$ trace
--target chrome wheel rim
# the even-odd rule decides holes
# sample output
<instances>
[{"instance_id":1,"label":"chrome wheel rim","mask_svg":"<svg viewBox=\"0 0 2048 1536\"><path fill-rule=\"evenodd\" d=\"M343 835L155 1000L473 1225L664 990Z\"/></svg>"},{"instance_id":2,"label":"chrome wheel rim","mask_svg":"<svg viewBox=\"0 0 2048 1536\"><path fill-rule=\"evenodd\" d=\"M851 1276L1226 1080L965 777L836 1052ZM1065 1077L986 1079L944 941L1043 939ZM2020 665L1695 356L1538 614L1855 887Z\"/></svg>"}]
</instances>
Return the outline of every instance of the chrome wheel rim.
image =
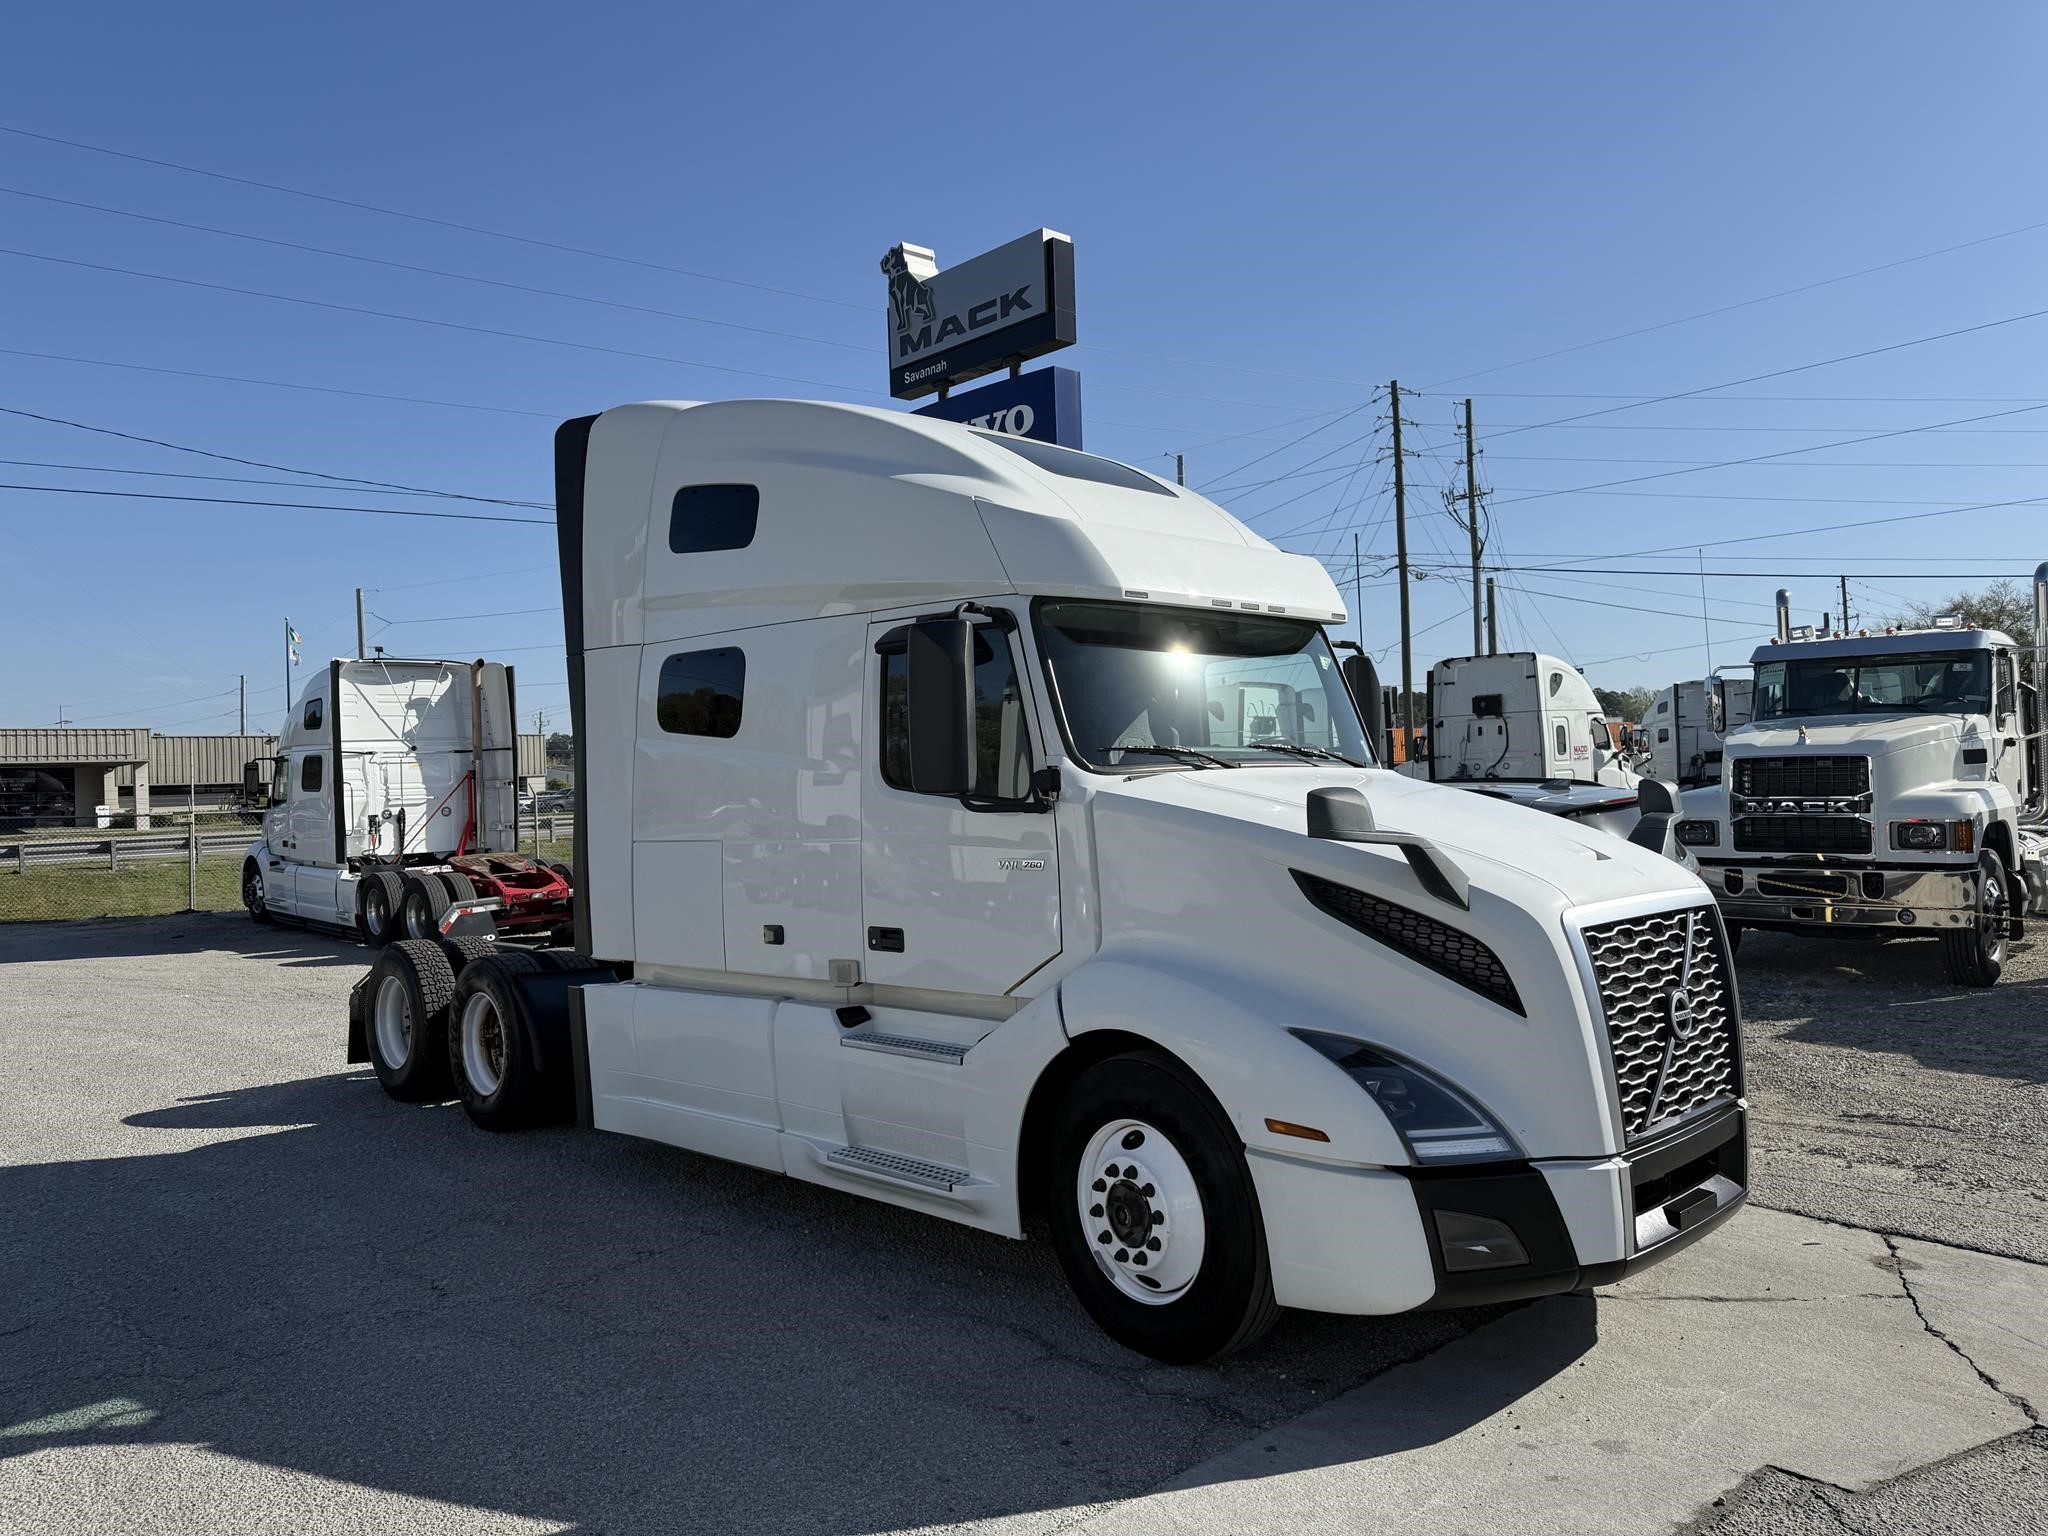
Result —
<instances>
[{"instance_id":1,"label":"chrome wheel rim","mask_svg":"<svg viewBox=\"0 0 2048 1536\"><path fill-rule=\"evenodd\" d=\"M1165 1305L1183 1296L1199 1275L1206 1247L1206 1227L1199 1188L1186 1159L1168 1137L1146 1122L1121 1117L1102 1126L1088 1141L1076 1178L1076 1211L1088 1248L1107 1279L1126 1297L1147 1305Z\"/></svg>"},{"instance_id":2,"label":"chrome wheel rim","mask_svg":"<svg viewBox=\"0 0 2048 1536\"><path fill-rule=\"evenodd\" d=\"M1982 891L1980 930L1985 953L1994 963L2002 962L2005 943L2005 899L2001 880L1987 874Z\"/></svg>"},{"instance_id":3,"label":"chrome wheel rim","mask_svg":"<svg viewBox=\"0 0 2048 1536\"><path fill-rule=\"evenodd\" d=\"M483 991L472 995L464 1007L460 1025L463 1068L469 1084L480 1097L489 1098L503 1085L506 1059L506 1044L502 1022L490 998Z\"/></svg>"},{"instance_id":4,"label":"chrome wheel rim","mask_svg":"<svg viewBox=\"0 0 2048 1536\"><path fill-rule=\"evenodd\" d=\"M425 939L433 936L431 921L423 898L413 897L406 900L403 907L404 927L409 937L416 939Z\"/></svg>"},{"instance_id":5,"label":"chrome wheel rim","mask_svg":"<svg viewBox=\"0 0 2048 1536\"><path fill-rule=\"evenodd\" d=\"M375 1036L380 1057L386 1066L394 1069L403 1067L410 1056L414 1034L414 1025L410 1000L403 982L397 976L386 976L380 984L374 1003Z\"/></svg>"},{"instance_id":6,"label":"chrome wheel rim","mask_svg":"<svg viewBox=\"0 0 2048 1536\"><path fill-rule=\"evenodd\" d=\"M365 926L372 936L380 936L388 931L390 920L388 899L380 884L372 886L365 894L364 907Z\"/></svg>"},{"instance_id":7,"label":"chrome wheel rim","mask_svg":"<svg viewBox=\"0 0 2048 1536\"><path fill-rule=\"evenodd\" d=\"M263 910L264 896L263 878L259 869L252 867L244 877L244 892L245 906L252 912L259 912Z\"/></svg>"}]
</instances>

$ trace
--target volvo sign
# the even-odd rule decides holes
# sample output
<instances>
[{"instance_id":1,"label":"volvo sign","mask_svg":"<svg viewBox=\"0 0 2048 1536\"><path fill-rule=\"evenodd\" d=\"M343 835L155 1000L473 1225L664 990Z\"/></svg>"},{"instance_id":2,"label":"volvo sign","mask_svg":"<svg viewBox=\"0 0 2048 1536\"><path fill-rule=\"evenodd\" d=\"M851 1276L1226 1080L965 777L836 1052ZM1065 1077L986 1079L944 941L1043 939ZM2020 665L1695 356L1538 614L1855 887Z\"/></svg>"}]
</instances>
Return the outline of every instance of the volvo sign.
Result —
<instances>
[{"instance_id":1,"label":"volvo sign","mask_svg":"<svg viewBox=\"0 0 2048 1536\"><path fill-rule=\"evenodd\" d=\"M1042 368L1010 378L1003 378L919 407L915 414L956 422L1010 436L1025 437L1078 450L1082 448L1080 374L1066 368Z\"/></svg>"},{"instance_id":2,"label":"volvo sign","mask_svg":"<svg viewBox=\"0 0 2048 1536\"><path fill-rule=\"evenodd\" d=\"M892 248L881 263L889 293L888 333L891 396L902 399L917 398L1075 343L1073 244L1068 236L1042 229L941 272L931 249L905 243Z\"/></svg>"}]
</instances>

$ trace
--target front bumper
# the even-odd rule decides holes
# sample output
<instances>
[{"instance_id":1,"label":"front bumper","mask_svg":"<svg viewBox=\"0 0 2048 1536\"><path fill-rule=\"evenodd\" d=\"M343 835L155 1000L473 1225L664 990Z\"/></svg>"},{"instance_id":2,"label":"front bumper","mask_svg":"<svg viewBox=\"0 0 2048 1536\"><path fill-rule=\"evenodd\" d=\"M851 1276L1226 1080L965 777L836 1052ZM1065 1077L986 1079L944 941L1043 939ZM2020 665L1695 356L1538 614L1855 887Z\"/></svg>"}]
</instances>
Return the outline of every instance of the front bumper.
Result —
<instances>
[{"instance_id":1,"label":"front bumper","mask_svg":"<svg viewBox=\"0 0 2048 1536\"><path fill-rule=\"evenodd\" d=\"M1726 921L1764 925L1911 928L1964 927L1976 920L1978 874L1974 865L1961 868L1890 867L1878 868L1834 864L1718 863L1701 860L1700 875L1714 895Z\"/></svg>"},{"instance_id":2,"label":"front bumper","mask_svg":"<svg viewBox=\"0 0 2048 1536\"><path fill-rule=\"evenodd\" d=\"M1613 1283L1685 1248L1731 1217L1747 1196L1746 1108L1740 1100L1617 1157L1590 1164L1548 1164L1409 1171L1430 1248L1435 1290L1423 1306L1434 1309L1525 1299ZM1446 1264L1435 1217L1438 1210L1484 1217L1510 1226L1528 1253L1530 1263L1512 1268L1452 1271ZM1569 1194L1574 1185L1600 1193L1592 1203Z\"/></svg>"}]
</instances>

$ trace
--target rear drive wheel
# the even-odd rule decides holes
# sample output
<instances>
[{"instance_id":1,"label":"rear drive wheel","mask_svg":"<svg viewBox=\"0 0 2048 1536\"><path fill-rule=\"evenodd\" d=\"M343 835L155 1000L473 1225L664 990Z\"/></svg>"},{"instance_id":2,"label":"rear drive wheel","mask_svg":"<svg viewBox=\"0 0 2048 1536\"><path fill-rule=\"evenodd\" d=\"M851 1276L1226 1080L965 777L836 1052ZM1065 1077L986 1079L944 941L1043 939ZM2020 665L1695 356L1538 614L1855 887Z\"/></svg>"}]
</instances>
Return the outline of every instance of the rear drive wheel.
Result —
<instances>
[{"instance_id":1,"label":"rear drive wheel","mask_svg":"<svg viewBox=\"0 0 2048 1536\"><path fill-rule=\"evenodd\" d=\"M1160 1053L1140 1052L1111 1058L1083 1072L1057 1110L1045 1201L1057 1256L1080 1301L1103 1330L1126 1347L1169 1363L1192 1363L1224 1356L1258 1339L1278 1317L1262 1220L1239 1140L1206 1092L1175 1062Z\"/></svg>"},{"instance_id":2,"label":"rear drive wheel","mask_svg":"<svg viewBox=\"0 0 2048 1536\"><path fill-rule=\"evenodd\" d=\"M473 1123L492 1132L520 1129L545 1119L551 1104L549 1088L533 1058L524 1007L512 983L514 977L544 970L537 957L525 951L507 951L477 960L465 968L456 986L448 1040L449 1069L457 1094Z\"/></svg>"},{"instance_id":3,"label":"rear drive wheel","mask_svg":"<svg viewBox=\"0 0 2048 1536\"><path fill-rule=\"evenodd\" d=\"M396 873L386 870L376 870L365 873L359 885L359 927L366 942L373 948L382 948L400 935L398 916L403 896L403 882Z\"/></svg>"},{"instance_id":4,"label":"rear drive wheel","mask_svg":"<svg viewBox=\"0 0 2048 1536\"><path fill-rule=\"evenodd\" d=\"M408 878L404 883L400 912L400 923L407 938L415 940L430 940L439 937L439 921L452 903L452 894L442 877L434 873L422 873Z\"/></svg>"},{"instance_id":5,"label":"rear drive wheel","mask_svg":"<svg viewBox=\"0 0 2048 1536\"><path fill-rule=\"evenodd\" d=\"M254 922L261 924L271 923L272 918L267 906L264 879L261 867L255 859L245 861L242 879L242 897L245 907Z\"/></svg>"},{"instance_id":6,"label":"rear drive wheel","mask_svg":"<svg viewBox=\"0 0 2048 1536\"><path fill-rule=\"evenodd\" d=\"M1966 927L1942 930L1941 936L1943 956L1949 978L1960 985L1980 987L1994 986L2002 975L2006 951L2007 924L2010 912L2010 891L2003 861L1994 849L1985 848L1980 855L1977 905L1973 921Z\"/></svg>"},{"instance_id":7,"label":"rear drive wheel","mask_svg":"<svg viewBox=\"0 0 2048 1536\"><path fill-rule=\"evenodd\" d=\"M448 1085L445 1039L448 1010L454 993L455 977L446 952L434 941L404 940L387 947L371 972L367 1040L372 1067L385 1091L396 1100L415 1102L446 1098Z\"/></svg>"}]
</instances>

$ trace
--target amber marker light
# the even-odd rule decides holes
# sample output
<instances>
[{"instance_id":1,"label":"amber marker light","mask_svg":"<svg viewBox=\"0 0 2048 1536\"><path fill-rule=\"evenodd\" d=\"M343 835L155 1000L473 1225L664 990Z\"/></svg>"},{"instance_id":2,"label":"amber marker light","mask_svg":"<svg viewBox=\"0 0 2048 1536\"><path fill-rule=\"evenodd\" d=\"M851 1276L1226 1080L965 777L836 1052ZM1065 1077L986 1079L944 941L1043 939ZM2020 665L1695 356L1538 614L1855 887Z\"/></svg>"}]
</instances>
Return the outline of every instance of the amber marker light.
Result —
<instances>
[{"instance_id":1,"label":"amber marker light","mask_svg":"<svg viewBox=\"0 0 2048 1536\"><path fill-rule=\"evenodd\" d=\"M1264 1122L1267 1129L1272 1133L1290 1136L1317 1142L1327 1142L1331 1139L1324 1131L1311 1127L1269 1117Z\"/></svg>"}]
</instances>

